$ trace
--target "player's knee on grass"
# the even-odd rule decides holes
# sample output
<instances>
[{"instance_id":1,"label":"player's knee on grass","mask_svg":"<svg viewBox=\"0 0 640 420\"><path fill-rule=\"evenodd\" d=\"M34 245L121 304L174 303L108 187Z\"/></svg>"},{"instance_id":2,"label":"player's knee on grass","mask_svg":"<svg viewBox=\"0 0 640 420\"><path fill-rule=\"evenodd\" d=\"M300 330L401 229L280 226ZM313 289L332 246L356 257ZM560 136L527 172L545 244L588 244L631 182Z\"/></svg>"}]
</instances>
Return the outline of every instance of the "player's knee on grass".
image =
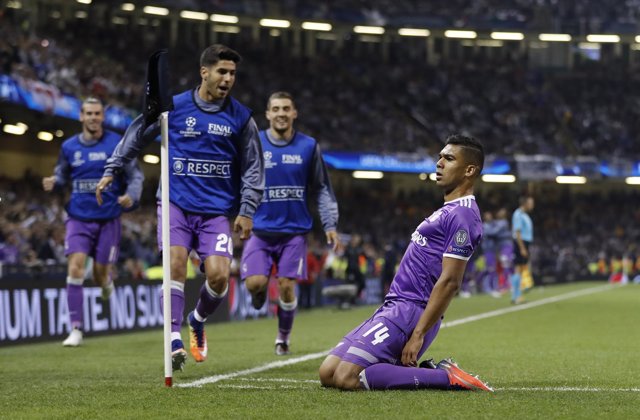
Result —
<instances>
[{"instance_id":1,"label":"player's knee on grass","mask_svg":"<svg viewBox=\"0 0 640 420\"><path fill-rule=\"evenodd\" d=\"M333 379L336 368L340 361L340 359L335 356L330 355L324 360L319 369L319 374L321 385L325 387L334 387L334 383Z\"/></svg>"},{"instance_id":2,"label":"player's knee on grass","mask_svg":"<svg viewBox=\"0 0 640 420\"><path fill-rule=\"evenodd\" d=\"M334 373L333 378L334 387L344 390L361 390L359 374L364 368L360 366L352 363L341 361L337 366Z\"/></svg>"}]
</instances>

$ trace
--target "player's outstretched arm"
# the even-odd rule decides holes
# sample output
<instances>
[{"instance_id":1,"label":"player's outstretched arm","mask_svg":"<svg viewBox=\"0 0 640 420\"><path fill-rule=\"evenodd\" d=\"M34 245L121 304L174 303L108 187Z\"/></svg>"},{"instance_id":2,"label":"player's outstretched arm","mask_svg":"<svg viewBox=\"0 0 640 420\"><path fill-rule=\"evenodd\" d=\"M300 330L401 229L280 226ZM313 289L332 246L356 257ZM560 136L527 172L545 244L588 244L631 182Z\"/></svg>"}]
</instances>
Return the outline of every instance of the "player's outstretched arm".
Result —
<instances>
[{"instance_id":1,"label":"player's outstretched arm","mask_svg":"<svg viewBox=\"0 0 640 420\"><path fill-rule=\"evenodd\" d=\"M411 366L417 366L417 361L418 353L423 344L424 338L427 333L444 314L450 303L460 288L465 270L468 261L449 257L444 257L442 264L442 272L433 289L430 297L424 311L419 320L410 338L404 347L401 360L404 365Z\"/></svg>"},{"instance_id":2,"label":"player's outstretched arm","mask_svg":"<svg viewBox=\"0 0 640 420\"><path fill-rule=\"evenodd\" d=\"M126 131L122 139L116 147L112 155L107 159L103 176L112 176L118 173L132 160L137 157L144 148L160 134L160 126L158 121L146 127L144 115L137 116Z\"/></svg>"},{"instance_id":3,"label":"player's outstretched arm","mask_svg":"<svg viewBox=\"0 0 640 420\"><path fill-rule=\"evenodd\" d=\"M101 195L104 190L111 184L113 180L113 176L103 176L98 183L96 187L96 199L98 204L101 205L103 204L103 200Z\"/></svg>"}]
</instances>

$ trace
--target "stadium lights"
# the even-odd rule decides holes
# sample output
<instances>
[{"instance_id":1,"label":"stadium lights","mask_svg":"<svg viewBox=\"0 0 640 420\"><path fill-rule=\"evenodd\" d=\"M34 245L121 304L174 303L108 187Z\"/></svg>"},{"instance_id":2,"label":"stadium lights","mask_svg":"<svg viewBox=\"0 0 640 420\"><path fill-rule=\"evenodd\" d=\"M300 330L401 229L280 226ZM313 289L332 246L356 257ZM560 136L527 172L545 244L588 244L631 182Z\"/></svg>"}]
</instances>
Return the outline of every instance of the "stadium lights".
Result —
<instances>
[{"instance_id":1,"label":"stadium lights","mask_svg":"<svg viewBox=\"0 0 640 420\"><path fill-rule=\"evenodd\" d=\"M635 41L636 43L640 43L640 35L639 35L635 37Z\"/></svg>"},{"instance_id":2,"label":"stadium lights","mask_svg":"<svg viewBox=\"0 0 640 420\"><path fill-rule=\"evenodd\" d=\"M516 181L516 177L514 175L508 174L486 174L481 177L483 182L492 183L512 183Z\"/></svg>"},{"instance_id":3,"label":"stadium lights","mask_svg":"<svg viewBox=\"0 0 640 420\"><path fill-rule=\"evenodd\" d=\"M640 185L640 176L631 176L633 177L628 177L625 179L625 183L629 185Z\"/></svg>"},{"instance_id":4,"label":"stadium lights","mask_svg":"<svg viewBox=\"0 0 640 420\"><path fill-rule=\"evenodd\" d=\"M88 5L92 3L92 0L75 0L78 2L76 3L84 4Z\"/></svg>"},{"instance_id":5,"label":"stadium lights","mask_svg":"<svg viewBox=\"0 0 640 420\"><path fill-rule=\"evenodd\" d=\"M240 31L240 27L236 26L228 25L216 25L213 27L213 31L217 32L226 33L239 33Z\"/></svg>"},{"instance_id":6,"label":"stadium lights","mask_svg":"<svg viewBox=\"0 0 640 420\"><path fill-rule=\"evenodd\" d=\"M264 18L259 21L260 26L266 27L285 28L289 28L291 24L290 21L281 19L272 19Z\"/></svg>"},{"instance_id":7,"label":"stadium lights","mask_svg":"<svg viewBox=\"0 0 640 420\"><path fill-rule=\"evenodd\" d=\"M582 176L557 176L556 179L556 183L561 184L585 184L587 181L586 177Z\"/></svg>"},{"instance_id":8,"label":"stadium lights","mask_svg":"<svg viewBox=\"0 0 640 420\"><path fill-rule=\"evenodd\" d=\"M332 29L332 25L328 23L306 21L301 24L302 29L308 30L321 31L331 31Z\"/></svg>"},{"instance_id":9,"label":"stadium lights","mask_svg":"<svg viewBox=\"0 0 640 420\"><path fill-rule=\"evenodd\" d=\"M428 179L428 174L426 173L420 173L418 177L419 177L420 180L424 181Z\"/></svg>"},{"instance_id":10,"label":"stadium lights","mask_svg":"<svg viewBox=\"0 0 640 420\"><path fill-rule=\"evenodd\" d=\"M430 173L429 176L429 180L434 181L438 180L436 178L436 173Z\"/></svg>"},{"instance_id":11,"label":"stadium lights","mask_svg":"<svg viewBox=\"0 0 640 420\"><path fill-rule=\"evenodd\" d=\"M427 29L407 28L402 28L398 29L398 35L403 36L423 37L427 37L430 36L431 32Z\"/></svg>"},{"instance_id":12,"label":"stadium lights","mask_svg":"<svg viewBox=\"0 0 640 420\"><path fill-rule=\"evenodd\" d=\"M160 158L156 155L151 154L147 154L143 156L143 161L150 164L157 164L160 162Z\"/></svg>"},{"instance_id":13,"label":"stadium lights","mask_svg":"<svg viewBox=\"0 0 640 420\"><path fill-rule=\"evenodd\" d=\"M572 40L572 39L571 35L567 34L541 33L538 37L540 41L551 42L568 42Z\"/></svg>"},{"instance_id":14,"label":"stadium lights","mask_svg":"<svg viewBox=\"0 0 640 420\"><path fill-rule=\"evenodd\" d=\"M37 135L37 138L43 141L49 142L53 140L54 136L53 133L48 132L44 131L40 131Z\"/></svg>"},{"instance_id":15,"label":"stadium lights","mask_svg":"<svg viewBox=\"0 0 640 420\"><path fill-rule=\"evenodd\" d=\"M209 19L209 15L206 13L187 10L182 10L180 13L180 17L186 19L196 20L200 20L204 21Z\"/></svg>"},{"instance_id":16,"label":"stadium lights","mask_svg":"<svg viewBox=\"0 0 640 420\"><path fill-rule=\"evenodd\" d=\"M523 40L524 38L524 34L520 32L492 32L490 35L491 38L495 40Z\"/></svg>"},{"instance_id":17,"label":"stadium lights","mask_svg":"<svg viewBox=\"0 0 640 420\"><path fill-rule=\"evenodd\" d=\"M17 9L21 9L22 7L22 2L18 1L8 1L6 4L6 8Z\"/></svg>"},{"instance_id":18,"label":"stadium lights","mask_svg":"<svg viewBox=\"0 0 640 420\"><path fill-rule=\"evenodd\" d=\"M474 39L477 37L477 33L475 31L457 30L446 30L444 34L446 38L467 39Z\"/></svg>"},{"instance_id":19,"label":"stadium lights","mask_svg":"<svg viewBox=\"0 0 640 420\"><path fill-rule=\"evenodd\" d=\"M380 35L384 34L385 30L383 27L379 26L366 26L358 25L353 27L353 32L360 34Z\"/></svg>"},{"instance_id":20,"label":"stadium lights","mask_svg":"<svg viewBox=\"0 0 640 420\"><path fill-rule=\"evenodd\" d=\"M135 9L135 5L132 3L123 3L121 6L121 10L126 11L134 11Z\"/></svg>"},{"instance_id":21,"label":"stadium lights","mask_svg":"<svg viewBox=\"0 0 640 420\"><path fill-rule=\"evenodd\" d=\"M161 7L151 6L146 6L143 8L143 12L147 14L165 16L169 15L169 9Z\"/></svg>"},{"instance_id":22,"label":"stadium lights","mask_svg":"<svg viewBox=\"0 0 640 420\"><path fill-rule=\"evenodd\" d=\"M82 10L77 10L79 11L76 11L74 16L78 19L85 19L88 17L88 13L86 11Z\"/></svg>"},{"instance_id":23,"label":"stadium lights","mask_svg":"<svg viewBox=\"0 0 640 420\"><path fill-rule=\"evenodd\" d=\"M379 171L354 171L352 174L353 178L360 179L382 179L384 175L383 172Z\"/></svg>"},{"instance_id":24,"label":"stadium lights","mask_svg":"<svg viewBox=\"0 0 640 420\"><path fill-rule=\"evenodd\" d=\"M12 124L8 124L4 125L3 130L5 133L17 135L22 135L26 132L28 127L27 126L23 124L22 127L19 122L18 124L14 125Z\"/></svg>"},{"instance_id":25,"label":"stadium lights","mask_svg":"<svg viewBox=\"0 0 640 420\"><path fill-rule=\"evenodd\" d=\"M234 24L238 23L239 19L237 16L229 15L215 14L210 15L210 20L214 22L223 23L229 23Z\"/></svg>"},{"instance_id":26,"label":"stadium lights","mask_svg":"<svg viewBox=\"0 0 640 420\"><path fill-rule=\"evenodd\" d=\"M589 34L586 38L588 42L599 43L616 43L620 42L620 37L617 35L592 34L591 34Z\"/></svg>"},{"instance_id":27,"label":"stadium lights","mask_svg":"<svg viewBox=\"0 0 640 420\"><path fill-rule=\"evenodd\" d=\"M64 136L64 132L61 130L56 130L54 134L55 134L55 136L59 138Z\"/></svg>"}]
</instances>

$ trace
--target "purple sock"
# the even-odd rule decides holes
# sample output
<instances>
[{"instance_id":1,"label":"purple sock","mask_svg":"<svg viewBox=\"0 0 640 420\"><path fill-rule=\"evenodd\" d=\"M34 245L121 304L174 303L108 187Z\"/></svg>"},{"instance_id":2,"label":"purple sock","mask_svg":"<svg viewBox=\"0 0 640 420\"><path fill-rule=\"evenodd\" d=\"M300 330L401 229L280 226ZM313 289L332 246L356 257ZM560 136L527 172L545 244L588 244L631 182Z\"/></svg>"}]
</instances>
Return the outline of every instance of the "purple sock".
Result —
<instances>
[{"instance_id":1,"label":"purple sock","mask_svg":"<svg viewBox=\"0 0 640 420\"><path fill-rule=\"evenodd\" d=\"M184 307L184 293L183 289L184 285L181 283L176 281L172 281L171 294L171 329L172 333L180 334L181 327L183 319ZM161 308L164 314L164 304L163 297L162 294L160 298L161 304Z\"/></svg>"},{"instance_id":2,"label":"purple sock","mask_svg":"<svg viewBox=\"0 0 640 420\"><path fill-rule=\"evenodd\" d=\"M82 329L83 325L83 287L82 285L83 279L74 279L68 278L66 287L68 308L72 328Z\"/></svg>"},{"instance_id":3,"label":"purple sock","mask_svg":"<svg viewBox=\"0 0 640 420\"><path fill-rule=\"evenodd\" d=\"M292 302L285 303L280 299L277 311L278 321L278 335L276 341L279 342L284 342L288 343L294 320L297 304L297 299Z\"/></svg>"},{"instance_id":4,"label":"purple sock","mask_svg":"<svg viewBox=\"0 0 640 420\"><path fill-rule=\"evenodd\" d=\"M368 367L360 374L361 382L364 382L365 388L371 390L397 390L402 389L406 390L423 389L449 389L450 384L447 372L441 369L432 369L400 366L384 363L378 363Z\"/></svg>"},{"instance_id":5,"label":"purple sock","mask_svg":"<svg viewBox=\"0 0 640 420\"><path fill-rule=\"evenodd\" d=\"M196 311L199 317L204 320L210 315L215 312L217 308L223 300L227 293L228 289L228 285L222 293L218 294L209 286L207 280L203 285L200 290L200 296L196 306Z\"/></svg>"}]
</instances>

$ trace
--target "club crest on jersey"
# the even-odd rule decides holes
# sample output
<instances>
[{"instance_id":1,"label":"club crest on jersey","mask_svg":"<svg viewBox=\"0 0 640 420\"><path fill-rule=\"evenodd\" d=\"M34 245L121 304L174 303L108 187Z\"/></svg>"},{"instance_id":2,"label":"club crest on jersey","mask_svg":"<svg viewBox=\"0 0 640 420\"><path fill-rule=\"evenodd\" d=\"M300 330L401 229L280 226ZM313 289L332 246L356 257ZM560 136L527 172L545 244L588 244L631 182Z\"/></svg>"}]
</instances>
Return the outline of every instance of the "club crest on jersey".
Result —
<instances>
[{"instance_id":1,"label":"club crest on jersey","mask_svg":"<svg viewBox=\"0 0 640 420\"><path fill-rule=\"evenodd\" d=\"M454 239L457 246L462 246L466 243L468 238L468 234L466 230L461 229L456 232Z\"/></svg>"}]
</instances>

